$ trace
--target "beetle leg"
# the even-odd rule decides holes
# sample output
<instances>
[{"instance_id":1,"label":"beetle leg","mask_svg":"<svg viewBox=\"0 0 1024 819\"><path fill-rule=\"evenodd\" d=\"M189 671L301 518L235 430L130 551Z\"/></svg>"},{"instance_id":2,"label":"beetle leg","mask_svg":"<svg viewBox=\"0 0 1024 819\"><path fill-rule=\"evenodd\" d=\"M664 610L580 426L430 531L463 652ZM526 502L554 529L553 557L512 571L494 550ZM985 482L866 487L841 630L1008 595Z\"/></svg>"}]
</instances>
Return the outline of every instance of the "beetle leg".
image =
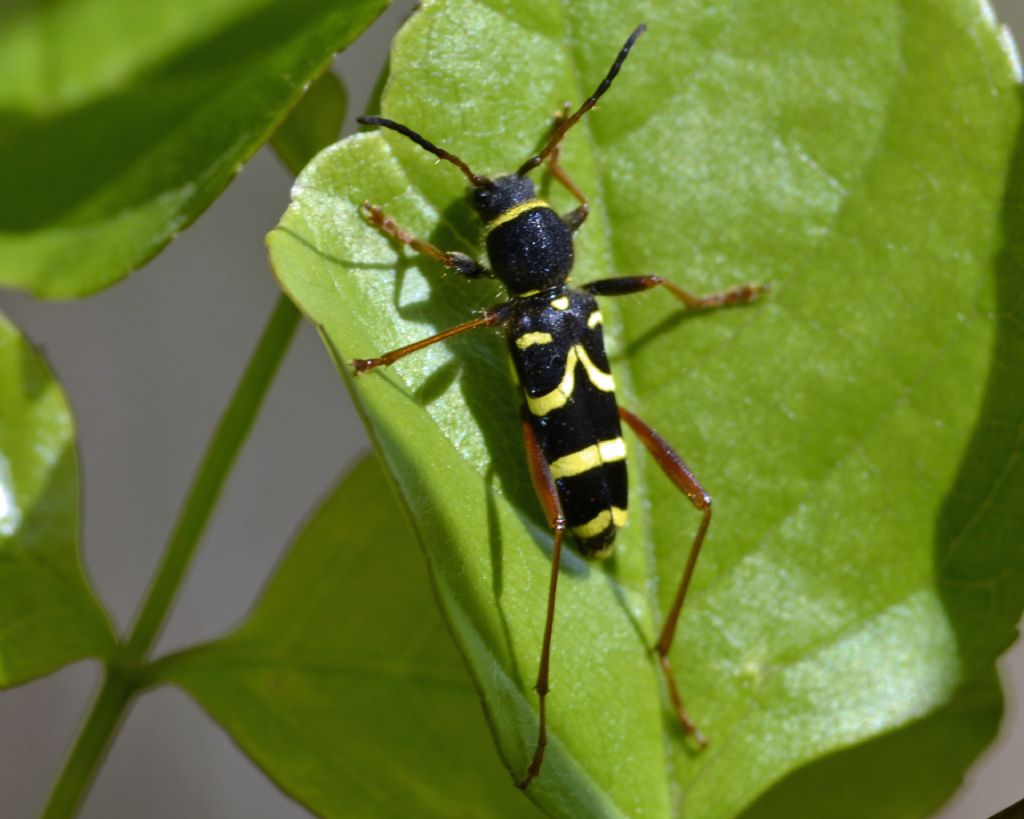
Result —
<instances>
[{"instance_id":1,"label":"beetle leg","mask_svg":"<svg viewBox=\"0 0 1024 819\"><path fill-rule=\"evenodd\" d=\"M701 746L706 745L706 740L684 709L669 657L679 618L711 518L712 508L712 498L701 486L696 477L677 453L658 433L628 410L619 406L619 415L631 428L645 447L653 456L661 469L686 496L696 509L702 513L701 523L691 545L683 573L674 598L655 646L666 681L672 706L680 723L686 732L692 734Z\"/></svg>"},{"instance_id":2,"label":"beetle leg","mask_svg":"<svg viewBox=\"0 0 1024 819\"><path fill-rule=\"evenodd\" d=\"M508 312L502 304L490 309L481 317L453 327L434 335L397 349L388 352L374 358L364 359L355 359L351 362L355 376L380 366L388 366L407 355L461 333L482 327L491 326L502 323L506 318Z\"/></svg>"},{"instance_id":3,"label":"beetle leg","mask_svg":"<svg viewBox=\"0 0 1024 819\"><path fill-rule=\"evenodd\" d=\"M434 259L450 269L468 278L475 278L491 275L487 269L464 253L444 251L429 242L419 239L401 227L379 207L368 202L364 202L362 208L369 221L382 232L398 241L411 247L417 251Z\"/></svg>"},{"instance_id":4,"label":"beetle leg","mask_svg":"<svg viewBox=\"0 0 1024 819\"><path fill-rule=\"evenodd\" d=\"M560 155L561 145L557 143L550 151L547 157L547 165L552 176L567 189L570 194L580 203L579 207L565 214L561 218L571 231L575 232L587 218L589 211L589 203L587 198L571 179L558 161ZM572 105L567 101L561 110L557 112L554 118L553 132L557 130L561 124L568 116Z\"/></svg>"},{"instance_id":5,"label":"beetle leg","mask_svg":"<svg viewBox=\"0 0 1024 819\"><path fill-rule=\"evenodd\" d=\"M535 688L539 698L539 721L538 738L533 757L524 778L517 783L517 787L524 790L540 772L547 742L546 719L546 697L549 690L549 661L561 551L566 523L554 480L529 421L525 417L522 422L524 438L533 485L544 510L547 521L554 533L551 561L551 568L545 626L540 660Z\"/></svg>"},{"instance_id":6,"label":"beetle leg","mask_svg":"<svg viewBox=\"0 0 1024 819\"><path fill-rule=\"evenodd\" d=\"M634 294L660 285L664 287L690 310L704 310L749 303L755 301L770 289L769 285L749 283L740 285L721 292L700 296L693 294L659 275L641 275L598 280L584 285L583 289L597 296L614 296Z\"/></svg>"}]
</instances>

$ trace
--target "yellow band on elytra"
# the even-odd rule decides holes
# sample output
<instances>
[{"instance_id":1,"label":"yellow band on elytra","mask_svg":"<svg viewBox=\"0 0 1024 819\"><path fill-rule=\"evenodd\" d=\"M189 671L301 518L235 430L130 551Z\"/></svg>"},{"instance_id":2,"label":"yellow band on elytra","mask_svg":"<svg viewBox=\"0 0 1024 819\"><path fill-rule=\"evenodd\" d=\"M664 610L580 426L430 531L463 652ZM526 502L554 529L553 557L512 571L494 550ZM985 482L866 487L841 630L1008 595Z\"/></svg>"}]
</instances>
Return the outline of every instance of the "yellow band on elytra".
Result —
<instances>
[{"instance_id":1,"label":"yellow band on elytra","mask_svg":"<svg viewBox=\"0 0 1024 819\"><path fill-rule=\"evenodd\" d=\"M605 440L559 458L549 464L550 473L553 479L558 480L582 474L607 463L624 460L626 456L625 444L621 436L613 439Z\"/></svg>"},{"instance_id":2,"label":"yellow band on elytra","mask_svg":"<svg viewBox=\"0 0 1024 819\"><path fill-rule=\"evenodd\" d=\"M546 394L536 397L525 395L528 410L535 416L542 417L553 411L561 408L570 400L575 388L575 370L578 364L582 364L588 379L595 388L604 392L612 393L615 389L615 383L612 375L601 370L590 358L582 344L575 344L568 351L562 378L558 385Z\"/></svg>"},{"instance_id":3,"label":"yellow band on elytra","mask_svg":"<svg viewBox=\"0 0 1024 819\"><path fill-rule=\"evenodd\" d=\"M528 332L516 338L515 343L519 350L525 350L535 345L544 345L553 343L553 337L550 333L542 332Z\"/></svg>"},{"instance_id":4,"label":"yellow band on elytra","mask_svg":"<svg viewBox=\"0 0 1024 819\"><path fill-rule=\"evenodd\" d=\"M612 505L610 509L603 510L592 519L586 523L572 527L572 531L576 536L585 539L597 536L613 525L617 528L624 526L628 518L628 511Z\"/></svg>"}]
</instances>

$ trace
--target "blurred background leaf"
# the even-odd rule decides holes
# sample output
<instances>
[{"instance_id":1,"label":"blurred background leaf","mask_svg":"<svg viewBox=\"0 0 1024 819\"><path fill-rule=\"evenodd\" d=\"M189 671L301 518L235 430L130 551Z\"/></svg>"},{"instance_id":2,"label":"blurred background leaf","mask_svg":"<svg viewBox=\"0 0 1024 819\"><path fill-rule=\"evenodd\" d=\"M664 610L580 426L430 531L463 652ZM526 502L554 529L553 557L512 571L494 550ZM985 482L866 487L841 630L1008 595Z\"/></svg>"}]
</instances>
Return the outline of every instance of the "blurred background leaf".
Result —
<instances>
[{"instance_id":1,"label":"blurred background leaf","mask_svg":"<svg viewBox=\"0 0 1024 819\"><path fill-rule=\"evenodd\" d=\"M67 0L58 4L20 0L0 10L0 163L4 168L0 191L0 283L47 297L77 297L107 287L147 261L212 202L299 99L305 87L328 67L332 55L359 35L385 6L385 0L258 2L254 0L203 0L143 5L125 0Z\"/></svg>"},{"instance_id":2,"label":"blurred background leaf","mask_svg":"<svg viewBox=\"0 0 1024 819\"><path fill-rule=\"evenodd\" d=\"M0 688L16 685L44 675L83 657L110 657L115 649L110 623L84 577L78 550L79 498L74 422L65 396L43 360L13 325L0 315Z\"/></svg>"},{"instance_id":3,"label":"blurred background leaf","mask_svg":"<svg viewBox=\"0 0 1024 819\"><path fill-rule=\"evenodd\" d=\"M304 527L251 615L233 635L171 657L156 667L157 674L189 691L280 787L322 817L415 815L419 817L528 817L540 814L514 787L495 756L475 691L435 604L419 549L375 459L366 459L349 474Z\"/></svg>"}]
</instances>

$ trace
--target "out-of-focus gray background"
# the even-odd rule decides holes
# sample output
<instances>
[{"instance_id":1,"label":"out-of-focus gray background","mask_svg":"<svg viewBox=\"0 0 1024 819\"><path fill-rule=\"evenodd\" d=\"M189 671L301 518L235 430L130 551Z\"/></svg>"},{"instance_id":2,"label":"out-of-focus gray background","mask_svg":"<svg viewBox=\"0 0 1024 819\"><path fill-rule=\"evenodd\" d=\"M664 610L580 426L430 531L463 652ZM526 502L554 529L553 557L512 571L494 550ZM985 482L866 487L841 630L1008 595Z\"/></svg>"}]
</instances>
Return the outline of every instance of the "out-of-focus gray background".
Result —
<instances>
[{"instance_id":1,"label":"out-of-focus gray background","mask_svg":"<svg viewBox=\"0 0 1024 819\"><path fill-rule=\"evenodd\" d=\"M42 305L16 295L0 293L0 308L45 350L71 400L78 421L84 486L84 549L89 574L120 626L125 628L156 566L162 545L206 442L278 294L263 251L263 237L286 208L291 178L269 151L262 150L213 207L149 265L113 289L81 302ZM286 361L230 483L157 650L161 652L220 635L245 614L298 522L368 442L317 336L305 325ZM221 819L298 819L309 814L280 793L193 702L177 690L163 687L137 700L82 811L87 819L214 817ZM37 816L98 680L96 664L81 663L0 697L0 819ZM1020 643L1000 663L1010 702L999 740L970 772L965 787L937 816L946 819L984 818L1024 797L1024 644ZM336 64L350 91L352 113L362 112L395 30L410 12L411 0L400 0ZM998 16L1024 41L1024 4L1019 0L992 0Z\"/></svg>"}]
</instances>

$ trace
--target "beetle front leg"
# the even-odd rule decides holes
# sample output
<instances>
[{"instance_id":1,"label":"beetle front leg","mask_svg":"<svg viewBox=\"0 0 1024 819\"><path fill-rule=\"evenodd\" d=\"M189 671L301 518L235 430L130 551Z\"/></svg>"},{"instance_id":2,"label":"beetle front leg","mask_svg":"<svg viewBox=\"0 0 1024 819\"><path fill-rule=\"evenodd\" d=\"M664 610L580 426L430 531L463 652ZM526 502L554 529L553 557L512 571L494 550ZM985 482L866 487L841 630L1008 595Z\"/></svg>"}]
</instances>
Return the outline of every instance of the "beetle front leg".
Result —
<instances>
[{"instance_id":1,"label":"beetle front leg","mask_svg":"<svg viewBox=\"0 0 1024 819\"><path fill-rule=\"evenodd\" d=\"M561 216L562 220L573 233L583 224L589 213L589 203L587 198L571 179L559 163L560 151L560 144L556 144L551 150L547 158L548 168L551 174L580 204L576 209ZM553 131L557 130L563 121L568 117L571 106L567 101L561 110L555 114Z\"/></svg>"},{"instance_id":2,"label":"beetle front leg","mask_svg":"<svg viewBox=\"0 0 1024 819\"><path fill-rule=\"evenodd\" d=\"M382 232L403 244L410 246L417 251L434 259L450 269L468 278L476 278L490 275L490 271L464 253L444 251L432 244L416 237L402 228L390 217L386 215L380 207L364 201L362 208L369 221Z\"/></svg>"}]
</instances>

